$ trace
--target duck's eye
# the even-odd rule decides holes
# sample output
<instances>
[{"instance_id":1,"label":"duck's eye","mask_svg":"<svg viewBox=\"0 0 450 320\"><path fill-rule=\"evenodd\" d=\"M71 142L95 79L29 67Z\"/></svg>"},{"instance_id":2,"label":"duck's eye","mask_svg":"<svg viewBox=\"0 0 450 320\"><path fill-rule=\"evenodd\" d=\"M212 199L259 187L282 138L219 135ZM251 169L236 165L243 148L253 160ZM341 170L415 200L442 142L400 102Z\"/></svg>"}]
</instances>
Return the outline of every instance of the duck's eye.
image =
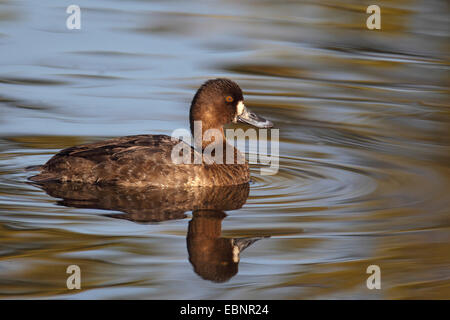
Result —
<instances>
[{"instance_id":1,"label":"duck's eye","mask_svg":"<svg viewBox=\"0 0 450 320\"><path fill-rule=\"evenodd\" d=\"M233 102L233 100L234 100L232 96L228 96L224 99L228 102Z\"/></svg>"}]
</instances>

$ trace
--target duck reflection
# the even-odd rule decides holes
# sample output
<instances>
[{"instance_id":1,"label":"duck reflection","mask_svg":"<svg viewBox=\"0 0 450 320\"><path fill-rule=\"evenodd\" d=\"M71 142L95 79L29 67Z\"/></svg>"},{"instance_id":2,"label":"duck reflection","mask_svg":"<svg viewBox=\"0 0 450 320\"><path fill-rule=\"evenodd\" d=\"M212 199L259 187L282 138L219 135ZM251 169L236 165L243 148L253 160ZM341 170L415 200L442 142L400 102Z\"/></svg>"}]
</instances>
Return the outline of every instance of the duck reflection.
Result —
<instances>
[{"instance_id":1,"label":"duck reflection","mask_svg":"<svg viewBox=\"0 0 450 320\"><path fill-rule=\"evenodd\" d=\"M189 255L189 260L194 267L194 271L204 279L216 282L224 282L228 280L236 274L238 270L238 265L240 258L240 254L243 250L262 237L250 238L225 238L221 237L221 228L222 220L226 217L226 213L210 210L198 210L193 213L193 217L189 224L187 238L187 247Z\"/></svg>"},{"instance_id":2,"label":"duck reflection","mask_svg":"<svg viewBox=\"0 0 450 320\"><path fill-rule=\"evenodd\" d=\"M204 279L216 282L225 282L237 273L241 252L256 241L265 237L243 238L225 238L221 236L222 221L227 216L224 211L240 209L245 203L249 194L249 183L227 187L205 187L166 189L149 188L145 189L132 189L114 186L89 185L85 184L48 182L36 185L42 189L50 196L61 199L58 204L69 207L98 209L120 211L120 214L106 214L105 216L133 221L141 223L162 221L185 218L188 211L193 211L193 217L189 223L186 241L189 259L196 273Z\"/></svg>"}]
</instances>

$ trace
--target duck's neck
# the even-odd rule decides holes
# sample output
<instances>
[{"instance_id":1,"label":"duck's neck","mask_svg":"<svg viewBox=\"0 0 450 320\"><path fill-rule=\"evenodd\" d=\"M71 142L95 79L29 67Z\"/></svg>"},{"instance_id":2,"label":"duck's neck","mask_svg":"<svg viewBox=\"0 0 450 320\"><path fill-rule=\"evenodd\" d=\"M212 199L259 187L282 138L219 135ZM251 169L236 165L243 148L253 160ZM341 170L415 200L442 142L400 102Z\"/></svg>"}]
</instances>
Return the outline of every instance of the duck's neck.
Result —
<instances>
[{"instance_id":1,"label":"duck's neck","mask_svg":"<svg viewBox=\"0 0 450 320\"><path fill-rule=\"evenodd\" d=\"M204 127L200 125L196 125L190 128L194 139L194 144L197 150L202 152L204 156L204 160L207 162L209 157L214 162L224 164L240 164L245 163L245 157L233 146L228 143L222 126L216 127Z\"/></svg>"}]
</instances>

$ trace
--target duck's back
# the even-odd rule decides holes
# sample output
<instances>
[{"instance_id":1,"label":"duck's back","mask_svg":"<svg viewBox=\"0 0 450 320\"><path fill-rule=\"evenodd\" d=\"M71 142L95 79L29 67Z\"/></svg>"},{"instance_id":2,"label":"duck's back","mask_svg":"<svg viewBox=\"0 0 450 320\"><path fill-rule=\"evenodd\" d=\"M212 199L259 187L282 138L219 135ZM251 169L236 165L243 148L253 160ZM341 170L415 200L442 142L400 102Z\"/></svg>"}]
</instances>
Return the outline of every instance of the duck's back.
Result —
<instances>
[{"instance_id":1,"label":"duck's back","mask_svg":"<svg viewBox=\"0 0 450 320\"><path fill-rule=\"evenodd\" d=\"M248 164L175 164L172 160L172 148L183 141L164 135L136 135L117 138L100 142L75 146L62 150L50 159L42 168L41 173L29 179L36 182L53 181L110 184L141 187L146 186L163 187L233 185L249 182ZM187 145L186 150L190 150L192 160L196 156L200 156L196 150Z\"/></svg>"}]
</instances>

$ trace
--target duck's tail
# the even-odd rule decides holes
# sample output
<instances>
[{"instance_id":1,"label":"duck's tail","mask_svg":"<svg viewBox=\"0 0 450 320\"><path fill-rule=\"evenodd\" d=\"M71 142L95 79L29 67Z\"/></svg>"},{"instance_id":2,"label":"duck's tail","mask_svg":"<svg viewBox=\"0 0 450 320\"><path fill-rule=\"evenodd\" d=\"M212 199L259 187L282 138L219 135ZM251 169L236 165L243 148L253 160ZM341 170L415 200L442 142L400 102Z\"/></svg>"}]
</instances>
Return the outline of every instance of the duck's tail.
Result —
<instances>
[{"instance_id":1,"label":"duck's tail","mask_svg":"<svg viewBox=\"0 0 450 320\"><path fill-rule=\"evenodd\" d=\"M35 166L31 166L25 167L25 169L23 170L28 171L42 171L43 167L42 165L33 165Z\"/></svg>"},{"instance_id":2,"label":"duck's tail","mask_svg":"<svg viewBox=\"0 0 450 320\"><path fill-rule=\"evenodd\" d=\"M29 178L27 179L31 181L39 184L40 183L51 182L58 181L57 175L56 177L55 174L46 172L36 175Z\"/></svg>"},{"instance_id":3,"label":"duck's tail","mask_svg":"<svg viewBox=\"0 0 450 320\"><path fill-rule=\"evenodd\" d=\"M45 171L30 177L27 179L29 180L36 183L43 183L58 180L55 174L53 173L45 172ZM44 167L43 165L36 165L34 166L29 166L25 168L25 171L43 171Z\"/></svg>"}]
</instances>

